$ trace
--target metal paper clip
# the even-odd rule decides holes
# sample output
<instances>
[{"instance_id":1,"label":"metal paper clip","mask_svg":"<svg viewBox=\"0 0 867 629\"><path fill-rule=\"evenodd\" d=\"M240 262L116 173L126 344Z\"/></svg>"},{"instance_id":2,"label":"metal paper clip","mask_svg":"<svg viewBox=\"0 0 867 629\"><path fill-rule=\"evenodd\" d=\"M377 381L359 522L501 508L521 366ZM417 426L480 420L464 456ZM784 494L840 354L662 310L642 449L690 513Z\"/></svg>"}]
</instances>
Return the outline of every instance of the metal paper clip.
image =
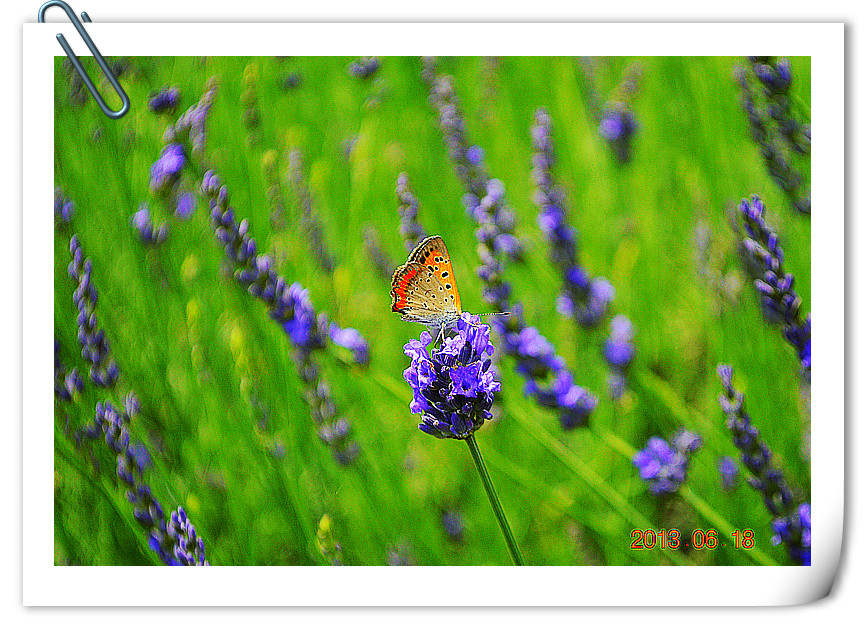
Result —
<instances>
[{"instance_id":1,"label":"metal paper clip","mask_svg":"<svg viewBox=\"0 0 867 629\"><path fill-rule=\"evenodd\" d=\"M57 6L63 9L77 30L114 89L121 99L122 107L116 111L110 109L107 105L66 40L63 34L58 33L56 37L64 51L93 97L106 116L113 119L118 119L124 116L130 109L130 100L94 43L69 5L61 0L50 0L41 6L38 13L38 23L44 23L45 12L52 6ZM92 22L86 12L81 12L82 19L86 22Z\"/></svg>"}]
</instances>

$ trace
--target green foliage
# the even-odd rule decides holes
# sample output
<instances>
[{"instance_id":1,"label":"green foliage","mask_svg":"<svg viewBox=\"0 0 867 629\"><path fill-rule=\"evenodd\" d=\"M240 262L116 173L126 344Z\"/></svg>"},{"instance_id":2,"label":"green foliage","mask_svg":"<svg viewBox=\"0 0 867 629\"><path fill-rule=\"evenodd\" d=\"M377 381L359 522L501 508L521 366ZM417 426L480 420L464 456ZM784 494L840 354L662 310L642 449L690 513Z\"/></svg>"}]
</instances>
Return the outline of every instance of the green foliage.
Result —
<instances>
[{"instance_id":1,"label":"green foliage","mask_svg":"<svg viewBox=\"0 0 867 629\"><path fill-rule=\"evenodd\" d=\"M134 107L118 122L106 119L88 96L85 105L72 105L60 57L56 63L55 182L77 205L71 229L79 235L100 293L97 311L122 374L111 400L135 390L143 409L130 428L155 459L145 478L167 512L184 505L215 565L327 564L317 535L323 515L347 565L385 564L388 550L405 542L418 564L510 564L509 556L466 446L435 440L417 430L402 372L409 365L401 346L422 331L390 312L389 279L377 271L364 245L365 226L375 226L383 250L398 264L404 260L393 188L399 172L406 171L420 203L420 222L447 241L467 311L486 311L476 267L474 223L461 207L462 187L448 159L416 58L383 58L380 70L368 81L348 76L346 58L133 58L121 81ZM503 358L501 416L476 434L506 512L528 565L787 564L783 549L770 545L770 517L757 493L743 482L731 493L722 492L716 466L721 455L737 456L717 401L716 363L732 362L753 419L800 499L810 500L810 465L801 448L808 419L796 356L777 330L763 322L755 294L741 270L726 208L755 192L766 201L806 310L810 310L810 222L792 211L783 193L769 180L730 76L735 58L646 58L634 109L640 126L631 164L617 165L581 95L584 79L574 58L507 58L496 66L481 58L443 59L464 108L470 141L485 148L489 173L502 180L518 218L516 233L528 246L527 262L506 268L515 300L524 304L527 320L552 341L578 380L601 398L589 428L564 434L553 415L523 395L523 380ZM362 453L351 467L339 466L316 433L285 334L227 273L202 198L190 220L180 220L147 186L169 117L152 113L145 104L152 89L176 84L183 94L177 115L197 101L211 75L220 84L207 125L206 157L229 188L233 205L261 246L276 258L280 274L309 288L314 305L344 327L355 327L371 342L371 366L355 367L333 346L319 359L341 413L350 419ZM95 402L106 396L89 384L72 402L56 402L55 559L60 564L148 564L154 561L114 475L114 462L101 441L78 451L70 434L93 419ZM618 291L613 308L635 322L637 354L626 396L615 404L606 395L607 368L600 351L608 324L587 332L557 314L554 305L560 286L531 198L529 126L538 106L547 107L554 121L557 180L566 190L570 223L580 232L580 258L593 274L607 276ZM681 425L701 434L705 445L693 458L687 483L678 495L663 499L650 495L630 459L654 433L669 438ZM68 267L69 229L58 229L55 241L55 331L65 364L82 369ZM286 180L288 150L302 149L310 196L337 266L332 275L320 271L301 234L299 197ZM716 529L725 548L638 551L629 549L632 529ZM129 219L143 201L170 230L166 243L150 249L136 239ZM599 85L603 102L631 59L600 59ZM275 158L283 213L273 225L265 163ZM810 104L810 59L795 58L793 90ZM694 234L699 221L710 229L709 273L700 273ZM449 540L440 521L445 509L459 510L466 524L462 542ZM733 529L754 529L756 550L734 550ZM256 100L261 125L249 130L243 123L244 105ZM290 70L302 74L300 87L286 91L280 83ZM181 184L195 191L199 182L190 177Z\"/></svg>"}]
</instances>

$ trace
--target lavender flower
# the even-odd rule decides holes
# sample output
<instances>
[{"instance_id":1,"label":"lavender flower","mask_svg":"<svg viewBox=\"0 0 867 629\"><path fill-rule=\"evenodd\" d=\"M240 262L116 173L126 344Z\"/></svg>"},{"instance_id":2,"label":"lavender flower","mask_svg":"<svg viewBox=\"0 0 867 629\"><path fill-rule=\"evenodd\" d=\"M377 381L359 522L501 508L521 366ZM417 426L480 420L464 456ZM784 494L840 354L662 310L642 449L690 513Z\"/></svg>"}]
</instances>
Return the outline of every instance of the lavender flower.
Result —
<instances>
[{"instance_id":1,"label":"lavender flower","mask_svg":"<svg viewBox=\"0 0 867 629\"><path fill-rule=\"evenodd\" d=\"M294 346L293 357L305 389L305 396L322 440L328 444L337 461L342 464L349 464L358 455L358 445L349 436L349 422L344 418L339 418L330 390L313 358L314 351L324 347L329 325L327 317L315 314L308 292L298 283L290 285L274 271L270 256L257 253L257 243L249 233L249 223L246 218L237 223L234 209L229 206L228 191L213 171L209 170L203 175L202 190L208 200L211 219L217 239L223 244L226 257L231 261L236 279L249 293L268 304L270 316L283 328ZM213 77L198 104L188 110L166 134L169 142L183 133L189 134L186 139L191 145L191 156L204 163L205 122L216 90L216 81Z\"/></svg>"},{"instance_id":2,"label":"lavender flower","mask_svg":"<svg viewBox=\"0 0 867 629\"><path fill-rule=\"evenodd\" d=\"M531 134L535 152L532 159L532 179L537 188L534 199L539 207L538 224L551 242L551 259L559 268L564 277L563 290L557 301L558 311L565 316L570 316L583 327L593 327L605 316L609 303L614 299L614 289L603 276L591 279L587 271L578 265L576 249L576 231L566 222L564 193L554 182L553 175L554 157L551 118L544 108L538 108L535 114Z\"/></svg>"},{"instance_id":3,"label":"lavender flower","mask_svg":"<svg viewBox=\"0 0 867 629\"><path fill-rule=\"evenodd\" d=\"M56 397L67 402L71 400L75 391L81 392L85 386L75 367L68 371L62 361L60 355L60 342L55 338L54 345L55 366L54 379L54 392Z\"/></svg>"},{"instance_id":4,"label":"lavender flower","mask_svg":"<svg viewBox=\"0 0 867 629\"><path fill-rule=\"evenodd\" d=\"M92 270L92 263L90 259L85 260L81 246L77 235L73 235L70 241L70 251L72 255L72 261L69 266L70 277L78 284L73 294L73 300L78 310L78 339L82 349L82 356L90 365L89 375L93 383L99 387L112 387L119 376L118 366L109 354L109 345L103 330L99 329L96 308L98 300L98 292L91 280Z\"/></svg>"},{"instance_id":5,"label":"lavender flower","mask_svg":"<svg viewBox=\"0 0 867 629\"><path fill-rule=\"evenodd\" d=\"M464 524L462 514L455 510L446 510L442 516L442 525L448 537L454 541L460 541L463 539L464 529Z\"/></svg>"},{"instance_id":6,"label":"lavender flower","mask_svg":"<svg viewBox=\"0 0 867 629\"><path fill-rule=\"evenodd\" d=\"M391 280L396 265L392 259L384 252L380 243L378 234L375 228L370 225L365 225L364 234L365 249L376 270L383 279Z\"/></svg>"},{"instance_id":7,"label":"lavender flower","mask_svg":"<svg viewBox=\"0 0 867 629\"><path fill-rule=\"evenodd\" d=\"M75 204L69 199L64 196L60 188L55 188L54 212L55 222L57 226L70 224L75 212Z\"/></svg>"},{"instance_id":8,"label":"lavender flower","mask_svg":"<svg viewBox=\"0 0 867 629\"><path fill-rule=\"evenodd\" d=\"M553 346L533 327L527 327L523 321L522 308L518 305L509 316L498 316L494 318L493 325L503 339L502 350L517 359L516 370L526 378L525 393L534 398L539 405L558 410L560 422L564 429L571 429L587 425L589 415L595 409L598 399L585 389L575 384L572 375L566 368L564 360L556 354Z\"/></svg>"},{"instance_id":9,"label":"lavender flower","mask_svg":"<svg viewBox=\"0 0 867 629\"><path fill-rule=\"evenodd\" d=\"M103 435L109 448L117 455L117 474L123 486L127 487L127 498L133 505L134 518L148 534L148 544L166 565L210 565L205 558L203 540L196 535L194 528L180 507L167 522L162 507L152 494L150 487L142 481L142 473L147 463L136 456L137 444L131 444L129 429L132 413L137 409L138 403L133 394L128 394L124 410L117 409L109 402L97 402L94 424L80 431L79 439L86 438L92 441Z\"/></svg>"},{"instance_id":10,"label":"lavender flower","mask_svg":"<svg viewBox=\"0 0 867 629\"><path fill-rule=\"evenodd\" d=\"M480 226L476 231L476 237L493 254L504 253L514 260L521 260L523 256L523 246L513 234L515 223L515 216L513 210L506 205L505 188L502 182L497 179L488 179L485 184L485 194L480 198L468 193L463 200L468 212Z\"/></svg>"},{"instance_id":11,"label":"lavender flower","mask_svg":"<svg viewBox=\"0 0 867 629\"><path fill-rule=\"evenodd\" d=\"M196 534L195 528L182 507L178 507L176 511L172 513L165 532L164 539L154 536L150 538L151 547L164 557L167 565L200 566L207 566L211 564L205 559L204 540ZM170 544L170 549L164 548Z\"/></svg>"},{"instance_id":12,"label":"lavender flower","mask_svg":"<svg viewBox=\"0 0 867 629\"><path fill-rule=\"evenodd\" d=\"M762 60L758 60L752 65L755 76L763 88L764 94L768 102L767 110L769 118L775 122L778 133L786 142L792 151L802 155L808 153L810 148L810 134L809 125L803 126L796 120L791 112L791 102L790 91L793 81L790 62L787 58L777 61L773 58L767 58Z\"/></svg>"},{"instance_id":13,"label":"lavender flower","mask_svg":"<svg viewBox=\"0 0 867 629\"><path fill-rule=\"evenodd\" d=\"M520 260L523 255L523 246L512 234L515 224L514 212L505 204L505 188L499 180L489 178L482 164L483 150L478 146L470 145L466 137L465 125L460 109L460 102L454 91L452 76L436 76L435 67L429 58L425 58L425 67L423 75L430 85L430 101L439 115L439 123L448 152L456 173L465 186L466 192L464 203L468 213L477 221L482 229L477 236L488 244L493 252L506 252L511 259Z\"/></svg>"},{"instance_id":14,"label":"lavender flower","mask_svg":"<svg viewBox=\"0 0 867 629\"><path fill-rule=\"evenodd\" d=\"M409 179L407 173L403 172L398 175L396 193L399 203L398 211L400 218L400 233L404 241L407 251L412 251L415 247L428 234L418 221L418 201L409 186Z\"/></svg>"},{"instance_id":15,"label":"lavender flower","mask_svg":"<svg viewBox=\"0 0 867 629\"><path fill-rule=\"evenodd\" d=\"M365 365L369 363L369 347L367 342L355 328L342 328L335 323L331 323L329 330L329 336L334 344L347 349L353 353L354 361L358 364Z\"/></svg>"},{"instance_id":16,"label":"lavender flower","mask_svg":"<svg viewBox=\"0 0 867 629\"><path fill-rule=\"evenodd\" d=\"M253 295L268 304L270 316L283 328L294 347L293 357L305 387L305 393L314 420L319 427L319 437L329 445L337 461L346 465L358 455L358 445L351 439L349 422L344 418L338 418L336 408L330 390L312 356L314 351L324 348L329 329L327 317L315 313L308 291L297 282L290 285L275 272L270 256L257 253L256 241L249 233L249 223L246 218L237 224L234 211L229 205L228 190L212 170L204 174L202 189L208 199L212 220L218 240L224 244L224 252L235 267L235 279ZM366 351L362 349L363 339L358 335L351 342L356 358L367 358ZM346 330L340 340L347 341Z\"/></svg>"},{"instance_id":17,"label":"lavender flower","mask_svg":"<svg viewBox=\"0 0 867 629\"><path fill-rule=\"evenodd\" d=\"M196 196L188 192L184 192L177 195L175 206L175 215L184 220L189 219L196 209Z\"/></svg>"},{"instance_id":18,"label":"lavender flower","mask_svg":"<svg viewBox=\"0 0 867 629\"><path fill-rule=\"evenodd\" d=\"M633 458L633 463L639 470L640 477L648 482L651 493L656 494L668 494L675 493L686 479L689 463L689 455L697 451L701 446L701 438L690 431L681 430L672 441L671 445L659 436L650 437L644 449L636 453Z\"/></svg>"},{"instance_id":19,"label":"lavender flower","mask_svg":"<svg viewBox=\"0 0 867 629\"><path fill-rule=\"evenodd\" d=\"M582 74L581 88L585 99L587 103L587 107L598 124L601 119L602 115L601 99L598 88L598 75L599 57L581 56L576 59Z\"/></svg>"},{"instance_id":20,"label":"lavender flower","mask_svg":"<svg viewBox=\"0 0 867 629\"><path fill-rule=\"evenodd\" d=\"M481 147L473 145L468 148L466 152L466 158L469 163L474 166L479 166L484 159L485 154L483 149Z\"/></svg>"},{"instance_id":21,"label":"lavender flower","mask_svg":"<svg viewBox=\"0 0 867 629\"><path fill-rule=\"evenodd\" d=\"M148 106L150 110L156 113L163 112L173 112L178 106L180 99L180 89L177 87L172 87L168 88L164 88L157 92L152 94L148 101Z\"/></svg>"},{"instance_id":22,"label":"lavender flower","mask_svg":"<svg viewBox=\"0 0 867 629\"><path fill-rule=\"evenodd\" d=\"M129 451L130 455L133 459L138 469L143 470L147 469L153 466L152 458L145 444L141 442L134 442L130 444ZM132 415L136 412L132 412L128 409L126 409L129 414Z\"/></svg>"},{"instance_id":23,"label":"lavender flower","mask_svg":"<svg viewBox=\"0 0 867 629\"><path fill-rule=\"evenodd\" d=\"M625 69L620 83L612 96L611 100L606 104L599 119L599 133L608 143L619 163L623 164L628 162L631 157L631 146L633 138L639 129L638 124L630 105L632 99L637 91L641 68L639 64L633 63Z\"/></svg>"},{"instance_id":24,"label":"lavender flower","mask_svg":"<svg viewBox=\"0 0 867 629\"><path fill-rule=\"evenodd\" d=\"M135 230L140 241L144 244L160 244L166 240L168 231L167 225L163 224L156 228L151 221L150 210L146 203L140 205L138 212L134 213L131 219L131 224Z\"/></svg>"},{"instance_id":25,"label":"lavender flower","mask_svg":"<svg viewBox=\"0 0 867 629\"><path fill-rule=\"evenodd\" d=\"M351 62L347 69L350 75L362 79L367 79L374 75L379 68L380 64L378 57L369 56L367 57L361 57Z\"/></svg>"},{"instance_id":26,"label":"lavender flower","mask_svg":"<svg viewBox=\"0 0 867 629\"><path fill-rule=\"evenodd\" d=\"M676 433L671 442L674 447L677 451L689 454L697 452L703 444L701 436L685 429L679 429Z\"/></svg>"},{"instance_id":27,"label":"lavender flower","mask_svg":"<svg viewBox=\"0 0 867 629\"><path fill-rule=\"evenodd\" d=\"M490 340L490 327L481 324L478 316L463 313L455 327L456 334L445 339L441 347L428 350L432 337L427 331L422 332L420 339L411 341L404 346L404 352L411 360L411 365L403 374L413 390L413 400L410 406L411 412L423 414L419 429L438 438L466 439L492 417L490 411L495 392L500 391L500 385L489 370L491 362L487 356L494 354L494 347Z\"/></svg>"},{"instance_id":28,"label":"lavender flower","mask_svg":"<svg viewBox=\"0 0 867 629\"><path fill-rule=\"evenodd\" d=\"M792 164L790 153L807 154L810 146L810 136L809 125L802 127L790 116L788 90L791 83L791 75L787 60L776 65L771 58L752 58L755 77L764 88L764 94L768 104L766 108L758 105L746 71L742 68L735 68L735 79L741 89L741 103L750 123L752 137L758 144L769 174L776 184L786 193L795 209L804 214L811 214L810 191L805 189L804 177ZM772 120L777 125L771 128Z\"/></svg>"},{"instance_id":29,"label":"lavender flower","mask_svg":"<svg viewBox=\"0 0 867 629\"><path fill-rule=\"evenodd\" d=\"M634 359L635 349L632 342L633 332L633 327L629 319L623 315L617 315L612 319L610 324L611 332L609 336L603 343L603 355L610 368L608 380L610 397L616 400L621 398L625 391L626 385L626 371Z\"/></svg>"},{"instance_id":30,"label":"lavender flower","mask_svg":"<svg viewBox=\"0 0 867 629\"><path fill-rule=\"evenodd\" d=\"M731 457L723 456L718 460L718 469L724 490L731 491L736 485L738 477L738 469L736 463Z\"/></svg>"},{"instance_id":31,"label":"lavender flower","mask_svg":"<svg viewBox=\"0 0 867 629\"><path fill-rule=\"evenodd\" d=\"M165 137L166 142L178 142L189 141L191 150L191 156L199 161L202 156L206 139L205 122L217 90L218 83L216 77L212 77L207 83L205 92L197 103L189 108L178 120L175 124L167 129Z\"/></svg>"},{"instance_id":32,"label":"lavender flower","mask_svg":"<svg viewBox=\"0 0 867 629\"><path fill-rule=\"evenodd\" d=\"M104 434L107 446L117 455L117 475L127 489L127 497L134 506L133 514L137 522L149 532L151 545L166 565L184 565L171 554L166 547L174 538L163 517L163 509L153 497L149 487L142 481L142 472L151 465L151 459L144 444L130 441L129 426L131 419L139 410L139 401L132 392L125 397L123 410L117 409L109 402L97 402L94 424L79 431L77 437L79 443L85 438L92 441ZM117 365L108 355L109 347L103 330L98 330L95 309L97 302L97 291L91 280L92 265L89 259L82 262L83 253L77 236L73 236L70 245L73 257L69 274L79 283L74 295L79 311L79 340L82 345L82 356L91 364L90 377L97 386L112 387L117 380L119 371ZM165 543L157 548L153 539L161 540ZM55 344L57 371L59 345ZM74 384L80 391L84 386L80 381Z\"/></svg>"},{"instance_id":33,"label":"lavender flower","mask_svg":"<svg viewBox=\"0 0 867 629\"><path fill-rule=\"evenodd\" d=\"M811 565L811 508L810 503L802 503L790 518L776 518L771 525L775 533L771 540L773 545L778 545L792 539L790 554L795 563L807 566Z\"/></svg>"},{"instance_id":34,"label":"lavender flower","mask_svg":"<svg viewBox=\"0 0 867 629\"><path fill-rule=\"evenodd\" d=\"M283 89L287 91L292 90L300 86L302 79L300 72L289 72L282 80L281 85Z\"/></svg>"},{"instance_id":35,"label":"lavender flower","mask_svg":"<svg viewBox=\"0 0 867 629\"><path fill-rule=\"evenodd\" d=\"M675 450L661 437L654 436L648 440L645 449L638 452L633 458L633 462L639 470L639 476L650 484L650 491L655 494L670 493L675 493L686 477L687 458L684 454Z\"/></svg>"},{"instance_id":36,"label":"lavender flower","mask_svg":"<svg viewBox=\"0 0 867 629\"><path fill-rule=\"evenodd\" d=\"M589 414L596 405L596 398L575 384L563 361L535 328L528 328L524 321L520 304L510 307L511 286L505 281L503 264L500 259L504 253L513 259L521 259L523 252L522 244L514 237L515 214L506 204L505 187L500 180L491 179L473 155L465 135L465 125L450 77L439 77L436 73L436 58L424 57L423 62L423 77L430 86L430 101L437 111L444 140L458 176L467 190L463 200L466 210L480 224L476 234L479 244L477 250L481 262L476 272L485 284L483 297L497 312L512 312L507 316L503 315L495 317L493 325L503 339L503 350L516 358L518 371L527 379L526 390L541 406L559 409L561 423L566 429L585 425Z\"/></svg>"},{"instance_id":37,"label":"lavender flower","mask_svg":"<svg viewBox=\"0 0 867 629\"><path fill-rule=\"evenodd\" d=\"M321 222L315 213L303 171L303 163L302 152L298 149L293 149L289 155L289 179L301 206L300 224L303 237L307 242L312 254L324 271L328 273L333 273L335 265L334 257L330 252L325 241Z\"/></svg>"},{"instance_id":38,"label":"lavender flower","mask_svg":"<svg viewBox=\"0 0 867 629\"><path fill-rule=\"evenodd\" d=\"M794 277L783 270L783 252L777 235L764 220L765 205L758 196L754 195L750 200L744 199L739 206L739 211L744 223L746 237L742 242L742 248L754 265L755 275L754 284L760 296L763 313L768 320L782 326L784 336L795 349L805 372L809 377L811 370L811 329L810 316L801 317L801 300L794 290Z\"/></svg>"},{"instance_id":39,"label":"lavender flower","mask_svg":"<svg viewBox=\"0 0 867 629\"><path fill-rule=\"evenodd\" d=\"M157 161L152 165L150 173L150 184L151 190L156 193L166 192L176 183L182 170L186 164L187 160L183 145L176 143L172 143L164 147Z\"/></svg>"},{"instance_id":40,"label":"lavender flower","mask_svg":"<svg viewBox=\"0 0 867 629\"><path fill-rule=\"evenodd\" d=\"M575 319L578 323L585 327L590 327L597 324L604 316L610 303L615 299L615 288L603 277L598 277L591 280L581 268L576 266L567 270L565 276L565 292L558 297L556 304L557 311L561 314Z\"/></svg>"},{"instance_id":41,"label":"lavender flower","mask_svg":"<svg viewBox=\"0 0 867 629\"><path fill-rule=\"evenodd\" d=\"M599 134L608 142L619 163L627 163L631 157L631 142L638 129L638 125L633 113L620 103L605 108L599 127Z\"/></svg>"},{"instance_id":42,"label":"lavender flower","mask_svg":"<svg viewBox=\"0 0 867 629\"><path fill-rule=\"evenodd\" d=\"M761 440L759 431L753 424L744 407L744 395L732 387L733 368L728 365L719 365L717 371L722 383L724 392L719 399L721 406L727 417L727 427L732 433L735 445L742 453L742 461L750 474L747 482L762 495L766 507L774 518L773 528L778 538L774 543L784 543L791 558L800 563L805 557L805 540L803 534L804 529L794 501L794 497L781 472L771 464L773 456L766 444ZM805 538L809 544L809 532ZM809 553L807 549L806 557L809 562Z\"/></svg>"},{"instance_id":43,"label":"lavender flower","mask_svg":"<svg viewBox=\"0 0 867 629\"><path fill-rule=\"evenodd\" d=\"M634 357L635 350L632 344L633 331L633 327L629 319L623 315L616 315L610 323L611 333L607 340L603 343L603 353L606 361L613 367L620 369L626 369L631 363Z\"/></svg>"}]
</instances>

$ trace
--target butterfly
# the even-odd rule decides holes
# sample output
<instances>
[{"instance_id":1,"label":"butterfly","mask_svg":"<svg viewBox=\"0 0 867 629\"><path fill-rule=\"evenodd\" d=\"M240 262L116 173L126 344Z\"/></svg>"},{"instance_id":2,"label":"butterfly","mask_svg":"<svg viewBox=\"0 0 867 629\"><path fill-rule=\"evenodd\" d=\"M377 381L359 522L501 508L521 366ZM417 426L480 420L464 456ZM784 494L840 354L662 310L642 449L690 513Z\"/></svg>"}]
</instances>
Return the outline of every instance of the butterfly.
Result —
<instances>
[{"instance_id":1,"label":"butterfly","mask_svg":"<svg viewBox=\"0 0 867 629\"><path fill-rule=\"evenodd\" d=\"M424 324L430 327L452 327L458 320L462 312L460 298L450 259L443 239L439 236L429 236L420 242L410 254L406 263L395 270L393 275L391 292L392 302L392 311L400 313L402 320Z\"/></svg>"},{"instance_id":2,"label":"butterfly","mask_svg":"<svg viewBox=\"0 0 867 629\"><path fill-rule=\"evenodd\" d=\"M402 320L424 324L433 329L439 329L435 338L440 336L444 330L455 326L462 313L461 302L450 258L443 240L439 235L426 237L411 252L406 263L396 269L393 275L391 292L392 302L392 311L400 313ZM510 313L487 313L506 315Z\"/></svg>"}]
</instances>

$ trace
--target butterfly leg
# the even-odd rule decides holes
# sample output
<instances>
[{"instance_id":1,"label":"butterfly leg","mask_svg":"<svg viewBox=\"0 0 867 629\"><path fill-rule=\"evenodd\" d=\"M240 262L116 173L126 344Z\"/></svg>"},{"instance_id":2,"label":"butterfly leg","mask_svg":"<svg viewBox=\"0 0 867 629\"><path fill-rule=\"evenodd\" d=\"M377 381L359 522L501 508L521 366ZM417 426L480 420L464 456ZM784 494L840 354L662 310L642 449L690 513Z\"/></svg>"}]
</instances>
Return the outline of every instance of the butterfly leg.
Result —
<instances>
[{"instance_id":1,"label":"butterfly leg","mask_svg":"<svg viewBox=\"0 0 867 629\"><path fill-rule=\"evenodd\" d=\"M437 348L444 337L444 326L428 326L431 333L434 338L433 348Z\"/></svg>"}]
</instances>

